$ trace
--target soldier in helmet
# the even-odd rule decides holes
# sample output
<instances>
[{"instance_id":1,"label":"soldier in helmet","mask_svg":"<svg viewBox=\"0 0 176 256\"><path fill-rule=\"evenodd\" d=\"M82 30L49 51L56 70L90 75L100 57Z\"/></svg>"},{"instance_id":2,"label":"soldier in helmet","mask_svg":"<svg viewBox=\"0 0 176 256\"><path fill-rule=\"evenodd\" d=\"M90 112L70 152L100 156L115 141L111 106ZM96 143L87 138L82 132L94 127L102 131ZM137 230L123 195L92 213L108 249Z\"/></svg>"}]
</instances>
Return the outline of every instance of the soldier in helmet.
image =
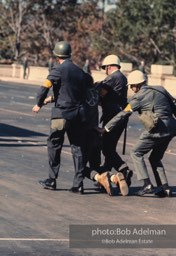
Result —
<instances>
[{"instance_id":1,"label":"soldier in helmet","mask_svg":"<svg viewBox=\"0 0 176 256\"><path fill-rule=\"evenodd\" d=\"M100 94L100 104L102 108L102 115L101 120L104 127L108 121L109 121L127 105L127 79L124 74L120 70L121 66L120 65L120 60L118 56L114 55L109 55L104 59L101 67L106 71L107 77L102 81L95 84L99 90ZM126 180L128 187L131 183L132 171L128 167L124 160L120 156L116 150L116 147L120 137L126 127L128 119L124 121L124 122L110 133L103 134L102 139L102 151L105 158L103 168L109 171L113 168L119 173L121 174L121 180ZM125 190L128 191L127 187Z\"/></svg>"},{"instance_id":2,"label":"soldier in helmet","mask_svg":"<svg viewBox=\"0 0 176 256\"><path fill-rule=\"evenodd\" d=\"M171 95L161 86L147 86L146 81L145 75L140 70L135 70L129 74L128 79L128 83L135 94L131 99L126 107L106 124L104 128L99 130L103 133L112 133L110 132L114 127L118 128L122 120L126 119L135 111L141 114L147 112L154 113L157 118L157 122L154 126L149 129L148 122L146 117L145 131L143 131L134 147L131 152L131 156L133 161L137 176L138 180L143 180L143 186L135 195L142 196L149 193L155 193L156 196L163 197L168 197L172 196L172 192L170 187L169 187L167 178L164 167L161 161L168 146L171 140L176 134L176 121L173 115L173 99ZM146 164L143 156L150 152L149 161L151 165L154 175L158 189L155 191L150 179Z\"/></svg>"},{"instance_id":3,"label":"soldier in helmet","mask_svg":"<svg viewBox=\"0 0 176 256\"><path fill-rule=\"evenodd\" d=\"M44 83L40 88L37 97L37 103L33 108L33 112L38 113L44 102L51 87L53 88L54 100L54 107L52 108L51 121L51 127L50 134L47 141L49 164L49 177L46 179L38 182L45 188L56 189L56 180L58 177L60 166L60 162L61 152L66 132L70 143L74 162L75 174L72 187L69 191L76 193L83 193L83 173L85 166L85 149L84 151L86 132L86 116L84 106L86 95L86 86L87 81L86 74L83 70L73 63L71 59L71 47L69 43L65 41L57 42L53 51L58 64L54 66Z\"/></svg>"}]
</instances>

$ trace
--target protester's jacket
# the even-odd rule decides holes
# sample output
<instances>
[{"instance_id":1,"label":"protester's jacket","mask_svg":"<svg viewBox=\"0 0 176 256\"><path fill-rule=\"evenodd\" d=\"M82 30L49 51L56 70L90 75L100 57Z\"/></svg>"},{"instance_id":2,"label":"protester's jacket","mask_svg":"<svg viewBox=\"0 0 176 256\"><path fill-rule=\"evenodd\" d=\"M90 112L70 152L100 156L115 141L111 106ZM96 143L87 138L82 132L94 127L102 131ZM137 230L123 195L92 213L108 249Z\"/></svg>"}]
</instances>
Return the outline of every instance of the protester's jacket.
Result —
<instances>
[{"instance_id":1,"label":"protester's jacket","mask_svg":"<svg viewBox=\"0 0 176 256\"><path fill-rule=\"evenodd\" d=\"M85 101L86 93L86 85L85 72L71 61L70 59L66 59L62 64L58 64L53 68L45 81L44 85L40 87L40 89L37 98L37 105L41 107L45 99L50 88L53 87L53 91L55 102L55 107L53 108L52 117L56 117L68 119L72 119L77 116L80 111L81 115L83 111L82 107Z\"/></svg>"},{"instance_id":2,"label":"protester's jacket","mask_svg":"<svg viewBox=\"0 0 176 256\"><path fill-rule=\"evenodd\" d=\"M108 92L105 97L100 97L100 102L102 109L102 114L101 121L105 124L115 115L118 113L126 106L127 102L127 80L123 73L118 70L114 72L106 78L101 82L98 84L99 88L103 88L107 90Z\"/></svg>"}]
</instances>

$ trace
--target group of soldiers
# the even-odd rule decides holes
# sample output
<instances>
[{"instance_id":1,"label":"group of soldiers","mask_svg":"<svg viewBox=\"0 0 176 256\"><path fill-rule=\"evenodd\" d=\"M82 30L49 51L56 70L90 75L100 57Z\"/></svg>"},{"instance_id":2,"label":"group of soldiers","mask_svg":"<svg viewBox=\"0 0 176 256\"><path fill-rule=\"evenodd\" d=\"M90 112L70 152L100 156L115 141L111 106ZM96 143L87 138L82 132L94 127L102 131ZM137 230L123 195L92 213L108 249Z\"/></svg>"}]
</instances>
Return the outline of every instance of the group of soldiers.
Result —
<instances>
[{"instance_id":1,"label":"group of soldiers","mask_svg":"<svg viewBox=\"0 0 176 256\"><path fill-rule=\"evenodd\" d=\"M153 193L157 196L162 197L168 197L172 196L172 192L169 186L164 167L161 161L169 143L176 134L176 121L173 115L173 111L174 105L172 96L161 86L153 87L147 86L145 74L138 70L132 71L127 78L121 71L120 59L115 55L109 55L103 60L101 68L105 70L107 76L103 81L94 83L93 79L90 74L85 71L72 62L71 55L72 51L71 46L68 42L64 41L56 42L53 53L56 57L57 64L53 67L44 83L38 91L36 104L33 108L32 111L38 113L42 106L49 102L54 102L54 107L52 108L50 134L47 140L49 167L48 178L38 182L45 188L51 189L55 190L60 167L62 145L63 147L65 132L67 134L70 145L73 158L75 172L72 186L70 192L83 194L84 190L83 181L85 177L97 182L109 195L113 195L112 183L119 187L120 193L125 196L129 194L129 188L133 173L129 168L127 164L121 157L116 150L118 141L121 135L126 128L129 118L135 110L141 115L145 113L152 113L155 118L154 126L145 129L140 136L131 153L135 171L138 179L143 181L143 185L136 193L139 197L149 193ZM151 182L147 168L144 160L144 156L151 151L149 159L156 180L157 188L155 188ZM133 90L134 96L128 101L127 97L128 85ZM102 107L102 115L100 119L101 129L99 126L98 105ZM53 96L48 99L47 96L51 86L53 89ZM105 159L103 165L101 165L101 151ZM146 116L145 121L149 118Z\"/></svg>"}]
</instances>

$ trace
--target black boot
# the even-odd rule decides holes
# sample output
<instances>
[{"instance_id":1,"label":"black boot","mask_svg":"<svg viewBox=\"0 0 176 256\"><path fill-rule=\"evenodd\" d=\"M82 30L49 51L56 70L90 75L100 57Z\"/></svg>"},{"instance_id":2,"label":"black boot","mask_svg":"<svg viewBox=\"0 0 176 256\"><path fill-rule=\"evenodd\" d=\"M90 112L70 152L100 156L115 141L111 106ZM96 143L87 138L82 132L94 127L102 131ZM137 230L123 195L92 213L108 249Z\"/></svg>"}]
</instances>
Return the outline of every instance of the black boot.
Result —
<instances>
[{"instance_id":1,"label":"black boot","mask_svg":"<svg viewBox=\"0 0 176 256\"><path fill-rule=\"evenodd\" d=\"M172 197L172 191L170 187L169 188L168 184L166 184L162 185L156 192L155 195L162 198L165 197Z\"/></svg>"},{"instance_id":2,"label":"black boot","mask_svg":"<svg viewBox=\"0 0 176 256\"><path fill-rule=\"evenodd\" d=\"M148 194L153 193L154 189L154 187L150 181L150 179L148 178L146 179L144 179L144 184L142 188L138 191L136 193L137 196L143 196L144 194Z\"/></svg>"},{"instance_id":3,"label":"black boot","mask_svg":"<svg viewBox=\"0 0 176 256\"><path fill-rule=\"evenodd\" d=\"M69 192L81 194L84 194L84 190L83 183L78 187L71 187L73 188L69 189Z\"/></svg>"},{"instance_id":4,"label":"black boot","mask_svg":"<svg viewBox=\"0 0 176 256\"><path fill-rule=\"evenodd\" d=\"M151 184L147 184L149 185L145 185L138 191L136 193L137 196L143 196L144 194L148 194L153 193L154 189L153 185Z\"/></svg>"},{"instance_id":5,"label":"black boot","mask_svg":"<svg viewBox=\"0 0 176 256\"><path fill-rule=\"evenodd\" d=\"M56 190L56 179L49 178L45 180L40 180L39 183L40 184L46 189Z\"/></svg>"}]
</instances>

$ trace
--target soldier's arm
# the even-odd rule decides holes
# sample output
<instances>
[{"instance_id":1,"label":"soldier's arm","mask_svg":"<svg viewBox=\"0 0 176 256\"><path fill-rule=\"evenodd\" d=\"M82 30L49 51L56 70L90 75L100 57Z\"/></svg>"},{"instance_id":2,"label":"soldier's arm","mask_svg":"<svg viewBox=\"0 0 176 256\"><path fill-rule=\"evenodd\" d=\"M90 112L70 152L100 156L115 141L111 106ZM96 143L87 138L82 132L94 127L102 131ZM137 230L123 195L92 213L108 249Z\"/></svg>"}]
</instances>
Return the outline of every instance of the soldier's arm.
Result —
<instances>
[{"instance_id":1,"label":"soldier's arm","mask_svg":"<svg viewBox=\"0 0 176 256\"><path fill-rule=\"evenodd\" d=\"M40 87L37 94L36 101L37 101L35 106L32 109L33 112L38 113L43 105L44 105L44 101L47 96L49 90L52 86L52 84L50 80L46 79L43 86L40 86Z\"/></svg>"},{"instance_id":2,"label":"soldier's arm","mask_svg":"<svg viewBox=\"0 0 176 256\"><path fill-rule=\"evenodd\" d=\"M111 130L115 127L119 125L123 122L128 119L128 118L132 113L133 111L130 104L128 104L125 109L120 112L116 115L106 124L104 128L105 130L105 131L109 132Z\"/></svg>"}]
</instances>

